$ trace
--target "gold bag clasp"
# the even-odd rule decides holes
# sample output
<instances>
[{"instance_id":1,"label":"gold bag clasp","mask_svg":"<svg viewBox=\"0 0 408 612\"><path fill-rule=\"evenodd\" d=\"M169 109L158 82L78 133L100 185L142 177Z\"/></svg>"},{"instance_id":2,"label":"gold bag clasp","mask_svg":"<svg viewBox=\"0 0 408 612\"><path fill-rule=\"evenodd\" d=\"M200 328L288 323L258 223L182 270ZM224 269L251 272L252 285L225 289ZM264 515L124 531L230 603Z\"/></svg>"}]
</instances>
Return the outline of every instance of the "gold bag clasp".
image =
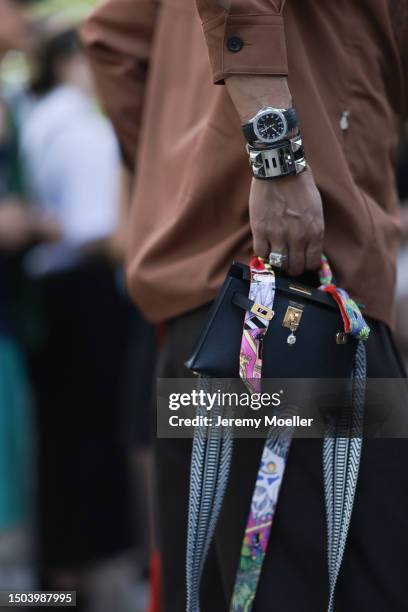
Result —
<instances>
[{"instance_id":1,"label":"gold bag clasp","mask_svg":"<svg viewBox=\"0 0 408 612\"><path fill-rule=\"evenodd\" d=\"M290 302L285 315L282 326L291 330L290 331L294 332L298 329L303 313L303 306Z\"/></svg>"},{"instance_id":2,"label":"gold bag clasp","mask_svg":"<svg viewBox=\"0 0 408 612\"><path fill-rule=\"evenodd\" d=\"M264 319L268 321L272 320L275 314L273 310L267 307L257 303L254 303L251 309L251 312Z\"/></svg>"}]
</instances>

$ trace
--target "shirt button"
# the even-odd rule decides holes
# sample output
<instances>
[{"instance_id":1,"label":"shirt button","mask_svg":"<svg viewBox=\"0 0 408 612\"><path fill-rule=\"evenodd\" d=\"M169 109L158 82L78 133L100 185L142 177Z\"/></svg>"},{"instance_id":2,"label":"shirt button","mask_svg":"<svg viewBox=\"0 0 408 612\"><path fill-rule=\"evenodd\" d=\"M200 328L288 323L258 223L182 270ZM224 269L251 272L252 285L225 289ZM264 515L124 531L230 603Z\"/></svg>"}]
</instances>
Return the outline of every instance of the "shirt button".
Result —
<instances>
[{"instance_id":1,"label":"shirt button","mask_svg":"<svg viewBox=\"0 0 408 612\"><path fill-rule=\"evenodd\" d=\"M342 131L345 131L349 129L349 120L350 112L347 110L346 110L342 112L340 119L340 127Z\"/></svg>"},{"instance_id":2,"label":"shirt button","mask_svg":"<svg viewBox=\"0 0 408 612\"><path fill-rule=\"evenodd\" d=\"M227 39L227 47L229 51L234 53L238 52L243 48L244 44L241 38L237 36L233 36Z\"/></svg>"}]
</instances>

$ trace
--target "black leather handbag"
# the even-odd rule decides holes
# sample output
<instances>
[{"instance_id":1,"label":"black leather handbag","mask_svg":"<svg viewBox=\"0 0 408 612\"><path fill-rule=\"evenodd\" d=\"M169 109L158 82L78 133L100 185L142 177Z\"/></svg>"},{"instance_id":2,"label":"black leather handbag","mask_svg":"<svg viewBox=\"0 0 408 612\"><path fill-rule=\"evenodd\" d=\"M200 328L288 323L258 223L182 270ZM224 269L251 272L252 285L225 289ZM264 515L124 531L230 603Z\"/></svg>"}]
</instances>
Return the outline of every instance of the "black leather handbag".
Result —
<instances>
[{"instance_id":1,"label":"black leather handbag","mask_svg":"<svg viewBox=\"0 0 408 612\"><path fill-rule=\"evenodd\" d=\"M343 333L343 323L339 307L330 295L317 289L317 275L310 274L294 279L277 272L274 313L264 340L262 378L348 378L351 374L358 342L355 338ZM244 264L234 262L212 307L205 325L186 365L191 370L200 375L219 378L239 378L239 356L245 312L252 309L262 309L262 305L256 304L248 299L250 283L250 268ZM294 328L296 341L291 344L288 340Z\"/></svg>"},{"instance_id":2,"label":"black leather handbag","mask_svg":"<svg viewBox=\"0 0 408 612\"><path fill-rule=\"evenodd\" d=\"M213 379L238 379L241 342L246 311L251 311L269 321L262 348L262 379L315 379L343 379L350 381L352 391L349 396L352 412L340 410L330 421L323 444L323 468L327 517L329 584L330 594L327 611L333 612L335 589L347 538L356 487L362 444L361 431L365 399L365 350L362 342L344 331L344 323L338 304L330 295L318 289L317 275L305 275L297 280L277 273L273 311L248 299L251 277L249 266L234 262L212 307L205 325L186 366L200 376L198 384L207 389ZM187 612L200 612L199 592L202 572L226 489L232 457L232 434L221 435L216 431L203 425L196 428L193 445L191 472L186 566L187 574ZM284 449L287 442L277 434L277 448ZM268 435L270 440L275 439L273 430Z\"/></svg>"}]
</instances>

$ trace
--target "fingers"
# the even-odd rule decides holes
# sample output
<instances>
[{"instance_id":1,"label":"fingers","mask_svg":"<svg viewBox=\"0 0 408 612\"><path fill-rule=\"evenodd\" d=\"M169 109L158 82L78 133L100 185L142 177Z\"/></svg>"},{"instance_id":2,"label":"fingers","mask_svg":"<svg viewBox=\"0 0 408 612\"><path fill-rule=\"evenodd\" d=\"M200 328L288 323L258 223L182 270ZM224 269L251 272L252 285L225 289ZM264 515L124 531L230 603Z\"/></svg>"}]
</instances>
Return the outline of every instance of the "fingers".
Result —
<instances>
[{"instance_id":1,"label":"fingers","mask_svg":"<svg viewBox=\"0 0 408 612\"><path fill-rule=\"evenodd\" d=\"M269 243L266 237L263 233L253 231L253 246L254 254L260 257L267 258L270 251L269 247Z\"/></svg>"},{"instance_id":2,"label":"fingers","mask_svg":"<svg viewBox=\"0 0 408 612\"><path fill-rule=\"evenodd\" d=\"M273 236L268 237L261 233L258 234L254 233L254 253L261 257L268 258L270 253L278 253L286 256L283 267L290 276L299 276L306 270L314 271L318 269L320 265L323 248L323 239L322 234L313 235L309 238L296 232L288 236L288 241L284 240L281 236Z\"/></svg>"},{"instance_id":3,"label":"fingers","mask_svg":"<svg viewBox=\"0 0 408 612\"><path fill-rule=\"evenodd\" d=\"M298 239L298 240L293 241L289 248L288 259L288 263L286 271L291 276L298 276L304 272L305 268L305 250L304 241Z\"/></svg>"},{"instance_id":4,"label":"fingers","mask_svg":"<svg viewBox=\"0 0 408 612\"><path fill-rule=\"evenodd\" d=\"M316 240L311 241L308 245L306 249L305 256L305 268L312 271L317 270L320 266L323 249L323 241L322 237L317 237Z\"/></svg>"},{"instance_id":5,"label":"fingers","mask_svg":"<svg viewBox=\"0 0 408 612\"><path fill-rule=\"evenodd\" d=\"M321 215L314 223L310 224L308 240L305 251L305 266L307 270L316 270L320 267L322 254L324 247L324 219Z\"/></svg>"},{"instance_id":6,"label":"fingers","mask_svg":"<svg viewBox=\"0 0 408 612\"><path fill-rule=\"evenodd\" d=\"M287 272L291 276L298 276L306 270L315 271L320 267L321 261L321 257L323 250L323 231L314 232L310 231L309 236L300 236L292 235L289 247Z\"/></svg>"},{"instance_id":7,"label":"fingers","mask_svg":"<svg viewBox=\"0 0 408 612\"><path fill-rule=\"evenodd\" d=\"M305 268L305 248L307 241L307 237L301 219L291 215L290 220L285 229L287 248L286 253L288 257L285 271L291 276L298 276L304 272Z\"/></svg>"},{"instance_id":8,"label":"fingers","mask_svg":"<svg viewBox=\"0 0 408 612\"><path fill-rule=\"evenodd\" d=\"M288 263L288 247L286 241L282 239L282 236L276 235L272 235L270 239L269 246L269 253L275 253L284 256L282 263L282 269L286 270Z\"/></svg>"}]
</instances>

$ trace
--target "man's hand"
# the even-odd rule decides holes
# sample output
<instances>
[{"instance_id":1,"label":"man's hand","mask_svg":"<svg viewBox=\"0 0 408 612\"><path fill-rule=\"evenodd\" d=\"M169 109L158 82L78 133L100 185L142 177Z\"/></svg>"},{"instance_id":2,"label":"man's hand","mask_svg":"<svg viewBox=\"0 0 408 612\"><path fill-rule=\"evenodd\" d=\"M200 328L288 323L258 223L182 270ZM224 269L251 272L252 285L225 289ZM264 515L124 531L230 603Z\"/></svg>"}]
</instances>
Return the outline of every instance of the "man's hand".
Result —
<instances>
[{"instance_id":1,"label":"man's hand","mask_svg":"<svg viewBox=\"0 0 408 612\"><path fill-rule=\"evenodd\" d=\"M321 197L317 188L310 168L296 176L269 180L253 179L249 205L255 255L267 257L270 252L277 252L288 256L286 271L293 276L299 275L306 269L317 269L320 264L320 257L323 249L324 221ZM226 84L230 95L243 123L247 122L261 107L269 105L279 108L288 108L292 106L292 100L286 77L274 76L237 75L228 77Z\"/></svg>"},{"instance_id":2,"label":"man's hand","mask_svg":"<svg viewBox=\"0 0 408 612\"><path fill-rule=\"evenodd\" d=\"M59 239L60 233L58 226L54 221L49 219L39 218L28 208L23 206L18 200L10 199L5 202L0 203L0 249L7 251L17 251L33 243L40 242L52 242Z\"/></svg>"},{"instance_id":3,"label":"man's hand","mask_svg":"<svg viewBox=\"0 0 408 612\"><path fill-rule=\"evenodd\" d=\"M302 273L305 269L314 270L319 267L323 248L324 222L321 197L315 183L310 168L298 176L289 177L273 180L252 179L249 208L251 227L253 237L254 253L259 256L267 257L270 252L277 252L288 256L285 268L289 275L296 276Z\"/></svg>"}]
</instances>

